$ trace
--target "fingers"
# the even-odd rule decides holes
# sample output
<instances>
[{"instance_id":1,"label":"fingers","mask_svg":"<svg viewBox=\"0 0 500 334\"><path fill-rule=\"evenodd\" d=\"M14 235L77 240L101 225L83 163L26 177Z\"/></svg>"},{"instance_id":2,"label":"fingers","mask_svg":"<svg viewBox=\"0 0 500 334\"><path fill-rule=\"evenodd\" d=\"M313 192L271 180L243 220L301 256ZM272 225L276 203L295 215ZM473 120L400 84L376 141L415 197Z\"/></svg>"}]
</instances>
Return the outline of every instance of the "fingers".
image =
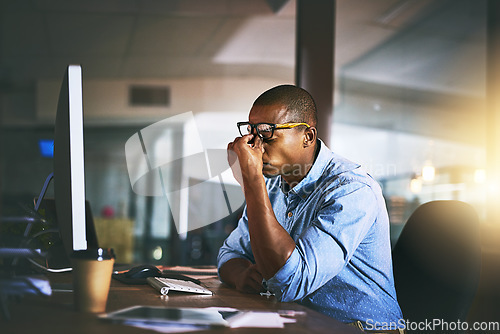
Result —
<instances>
[{"instance_id":1,"label":"fingers","mask_svg":"<svg viewBox=\"0 0 500 334\"><path fill-rule=\"evenodd\" d=\"M259 292L263 291L262 280L263 278L259 271L258 272L254 265L253 267L249 268L248 275L249 280L249 284L254 292Z\"/></svg>"},{"instance_id":2,"label":"fingers","mask_svg":"<svg viewBox=\"0 0 500 334\"><path fill-rule=\"evenodd\" d=\"M253 280L260 283L258 284L261 284L263 278L261 274L254 268L250 268L249 270L249 274L248 276Z\"/></svg>"},{"instance_id":3,"label":"fingers","mask_svg":"<svg viewBox=\"0 0 500 334\"><path fill-rule=\"evenodd\" d=\"M228 149L232 148L237 145L245 144L249 144L256 136L253 135L253 134L249 134L241 137L236 137L233 141L228 144Z\"/></svg>"},{"instance_id":4,"label":"fingers","mask_svg":"<svg viewBox=\"0 0 500 334\"><path fill-rule=\"evenodd\" d=\"M227 160L235 178L243 188L243 175L246 173L253 173L256 171L262 171L262 156L264 152L262 146L262 141L258 136L251 134L235 138L234 141L229 143L227 147Z\"/></svg>"},{"instance_id":5,"label":"fingers","mask_svg":"<svg viewBox=\"0 0 500 334\"><path fill-rule=\"evenodd\" d=\"M239 155L239 152L243 151L248 150L248 147L252 147L254 145L250 143L254 138L254 135L251 134L240 137L236 137L233 142L228 143L227 147L228 159L228 160L231 166L234 162L235 158Z\"/></svg>"},{"instance_id":6,"label":"fingers","mask_svg":"<svg viewBox=\"0 0 500 334\"><path fill-rule=\"evenodd\" d=\"M256 266L252 266L248 268L243 273L241 280L237 285L237 289L243 292L250 293L259 293L264 291L262 284L262 276L259 271L254 267Z\"/></svg>"},{"instance_id":7,"label":"fingers","mask_svg":"<svg viewBox=\"0 0 500 334\"><path fill-rule=\"evenodd\" d=\"M253 293L258 293L263 292L262 280L258 280L258 281L253 279L249 279L244 286L243 290L244 292Z\"/></svg>"},{"instance_id":8,"label":"fingers","mask_svg":"<svg viewBox=\"0 0 500 334\"><path fill-rule=\"evenodd\" d=\"M264 151L263 141L260 137L256 136L254 140L254 148L261 151L263 154L265 150Z\"/></svg>"},{"instance_id":9,"label":"fingers","mask_svg":"<svg viewBox=\"0 0 500 334\"><path fill-rule=\"evenodd\" d=\"M262 285L262 281L256 282L258 281L251 281L251 285L250 283L247 287L250 288L246 291L249 291L251 293L259 293L264 291L262 290L264 290Z\"/></svg>"}]
</instances>

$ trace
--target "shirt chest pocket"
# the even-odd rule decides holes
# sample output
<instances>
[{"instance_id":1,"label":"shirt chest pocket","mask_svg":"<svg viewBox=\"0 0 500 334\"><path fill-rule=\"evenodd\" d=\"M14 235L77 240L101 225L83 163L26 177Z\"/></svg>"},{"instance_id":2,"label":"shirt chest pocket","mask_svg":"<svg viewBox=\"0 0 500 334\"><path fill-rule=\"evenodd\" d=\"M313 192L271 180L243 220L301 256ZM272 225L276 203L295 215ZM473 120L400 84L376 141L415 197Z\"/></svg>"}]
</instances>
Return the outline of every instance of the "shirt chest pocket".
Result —
<instances>
[{"instance_id":1,"label":"shirt chest pocket","mask_svg":"<svg viewBox=\"0 0 500 334\"><path fill-rule=\"evenodd\" d=\"M311 219L307 217L307 215L298 214L294 211L292 216L289 221L290 225L289 233L293 240L296 241L305 230L310 227L311 223Z\"/></svg>"}]
</instances>

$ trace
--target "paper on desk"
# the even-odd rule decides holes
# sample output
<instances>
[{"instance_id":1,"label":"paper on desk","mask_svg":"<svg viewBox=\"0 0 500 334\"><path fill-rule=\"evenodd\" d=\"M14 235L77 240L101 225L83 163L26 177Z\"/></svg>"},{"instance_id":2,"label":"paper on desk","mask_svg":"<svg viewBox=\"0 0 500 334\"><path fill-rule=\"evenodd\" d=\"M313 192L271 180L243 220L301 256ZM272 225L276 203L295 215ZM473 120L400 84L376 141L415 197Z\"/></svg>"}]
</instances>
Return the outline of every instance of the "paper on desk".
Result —
<instances>
[{"instance_id":1,"label":"paper on desk","mask_svg":"<svg viewBox=\"0 0 500 334\"><path fill-rule=\"evenodd\" d=\"M267 312L250 311L246 312L243 312L229 319L229 328L236 328L248 327L257 328L284 328L284 323L293 323L297 321L294 319L281 317L278 313L274 312Z\"/></svg>"},{"instance_id":2,"label":"paper on desk","mask_svg":"<svg viewBox=\"0 0 500 334\"><path fill-rule=\"evenodd\" d=\"M211 307L207 309L215 309L221 312L232 312L239 311L238 314L233 316L226 320L230 328L244 328L242 327L251 328L284 328L284 323L295 323L296 319L282 317L281 315L276 312L252 311L243 311L232 308Z\"/></svg>"},{"instance_id":3,"label":"paper on desk","mask_svg":"<svg viewBox=\"0 0 500 334\"><path fill-rule=\"evenodd\" d=\"M152 330L161 333L183 333L204 330L210 328L207 326L196 325L180 324L176 324L170 323L166 324L145 322L137 321L127 321L123 324L143 329Z\"/></svg>"},{"instance_id":4,"label":"paper on desk","mask_svg":"<svg viewBox=\"0 0 500 334\"><path fill-rule=\"evenodd\" d=\"M295 323L296 319L282 317L276 312L248 311L240 311L234 308L210 307L206 309L214 309L221 312L232 312L239 311L240 313L227 319L228 327L233 328L284 328L284 323ZM187 325L171 323L157 323L133 321L128 321L124 324L144 329L154 330L160 333L176 333L198 331L206 329L209 329L209 326L191 325Z\"/></svg>"}]
</instances>

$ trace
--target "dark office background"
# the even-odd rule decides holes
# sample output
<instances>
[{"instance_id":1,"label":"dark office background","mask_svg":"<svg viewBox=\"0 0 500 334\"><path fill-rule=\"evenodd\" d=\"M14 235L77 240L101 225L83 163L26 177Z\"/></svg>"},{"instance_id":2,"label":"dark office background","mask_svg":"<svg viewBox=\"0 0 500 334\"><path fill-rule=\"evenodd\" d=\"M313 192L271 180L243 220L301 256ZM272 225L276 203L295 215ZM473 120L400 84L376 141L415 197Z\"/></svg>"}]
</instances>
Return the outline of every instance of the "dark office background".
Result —
<instances>
[{"instance_id":1,"label":"dark office background","mask_svg":"<svg viewBox=\"0 0 500 334\"><path fill-rule=\"evenodd\" d=\"M37 141L52 138L58 92L66 65L82 63L84 86L86 181L87 197L93 210L99 239L120 251L121 261L169 264L214 264L218 248L237 220L238 211L222 220L180 236L175 228L173 214L164 198L144 196L134 193L129 178L124 148L127 140L138 131L154 123L188 111L193 111L205 148L222 149L237 135L235 122L245 119L252 102L261 92L277 84L294 82L295 26L295 1L233 0L201 1L0 1L0 158L1 216L16 215L38 195L46 177L52 170L52 159L41 156ZM350 159L362 163L382 185L391 220L391 240L395 242L410 213L420 204L437 199L457 199L472 203L484 221L487 195L485 90L486 62L486 2L481 0L403 0L338 0L335 48L335 85L331 148ZM219 191L219 185L208 182L198 195L194 194L189 220L227 204L214 201L209 194ZM183 135L170 138L174 147L183 147ZM228 182L228 192L237 196L238 187ZM48 196L54 195L50 186Z\"/></svg>"}]
</instances>

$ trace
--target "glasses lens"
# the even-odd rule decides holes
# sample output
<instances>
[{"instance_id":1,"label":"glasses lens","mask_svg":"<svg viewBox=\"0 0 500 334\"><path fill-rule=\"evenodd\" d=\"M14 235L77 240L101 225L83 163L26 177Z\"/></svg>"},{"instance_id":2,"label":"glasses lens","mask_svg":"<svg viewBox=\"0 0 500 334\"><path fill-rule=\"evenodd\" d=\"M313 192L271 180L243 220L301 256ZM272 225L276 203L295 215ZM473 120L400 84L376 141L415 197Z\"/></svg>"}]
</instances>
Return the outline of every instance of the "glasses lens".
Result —
<instances>
[{"instance_id":1,"label":"glasses lens","mask_svg":"<svg viewBox=\"0 0 500 334\"><path fill-rule=\"evenodd\" d=\"M267 124L258 124L257 128L259 133L263 139L268 139L272 137L273 133L273 129L271 125Z\"/></svg>"},{"instance_id":2,"label":"glasses lens","mask_svg":"<svg viewBox=\"0 0 500 334\"><path fill-rule=\"evenodd\" d=\"M251 133L252 129L250 125L248 124L239 124L238 127L240 134L243 136Z\"/></svg>"}]
</instances>

